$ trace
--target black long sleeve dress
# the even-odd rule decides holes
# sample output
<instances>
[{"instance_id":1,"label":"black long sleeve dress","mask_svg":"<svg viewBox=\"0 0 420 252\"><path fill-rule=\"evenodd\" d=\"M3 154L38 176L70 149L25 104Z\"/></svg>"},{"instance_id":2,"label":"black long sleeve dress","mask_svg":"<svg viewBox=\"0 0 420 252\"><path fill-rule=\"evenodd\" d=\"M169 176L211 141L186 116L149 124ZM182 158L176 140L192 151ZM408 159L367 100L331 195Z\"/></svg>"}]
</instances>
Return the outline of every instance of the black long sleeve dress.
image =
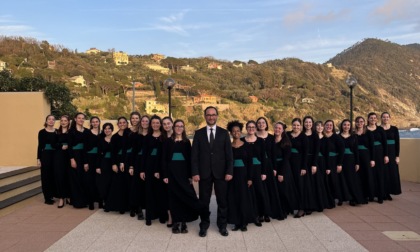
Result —
<instances>
[{"instance_id":1,"label":"black long sleeve dress","mask_svg":"<svg viewBox=\"0 0 420 252\"><path fill-rule=\"evenodd\" d=\"M341 182L345 180L342 176L342 172L340 173L337 172L337 166L343 166L344 148L344 144L341 138L337 134L333 133L330 137L324 137L326 140L326 170L331 172L327 177L327 182L330 187L330 190L334 198L334 199L338 199L339 203L344 202L342 201L348 200L349 196L348 191L342 190L346 188L341 186Z\"/></svg>"},{"instance_id":2,"label":"black long sleeve dress","mask_svg":"<svg viewBox=\"0 0 420 252\"><path fill-rule=\"evenodd\" d=\"M309 199L309 203L310 205L308 210L315 210L319 212L323 211L326 206L326 199L325 188L320 183L320 174L318 170L318 162L320 145L320 140L317 134L313 133L310 136L306 135L308 142L308 154L307 171L307 175L309 179L309 185L310 187L309 192L307 192ZM315 174L312 174L312 168L313 166L317 167L317 170Z\"/></svg>"},{"instance_id":3,"label":"black long sleeve dress","mask_svg":"<svg viewBox=\"0 0 420 252\"><path fill-rule=\"evenodd\" d=\"M98 158L98 147L100 139L99 134L95 135L90 129L89 131L88 137L86 141L86 156L89 167L89 169L86 173L84 182L87 189L87 195L89 204L93 206L93 202L99 202L99 194L97 188L95 179L96 175L96 168L98 168L97 160Z\"/></svg>"},{"instance_id":4,"label":"black long sleeve dress","mask_svg":"<svg viewBox=\"0 0 420 252\"><path fill-rule=\"evenodd\" d=\"M112 150L112 145L111 141L106 141L104 137L101 137L98 146L97 165L97 169L99 166L101 173L96 175L96 183L97 189L99 193L99 198L105 202L109 202L108 198L109 192L111 185L111 181L113 173L112 168L112 160L111 156ZM104 209L107 209L106 205Z\"/></svg>"},{"instance_id":5,"label":"black long sleeve dress","mask_svg":"<svg viewBox=\"0 0 420 252\"><path fill-rule=\"evenodd\" d=\"M400 180L399 167L396 161L396 157L399 157L400 149L400 140L398 128L392 125L388 130L384 130L386 134L387 140L388 155L389 159L389 163L385 165L385 191L389 194L397 195L401 194L401 184Z\"/></svg>"},{"instance_id":6,"label":"black long sleeve dress","mask_svg":"<svg viewBox=\"0 0 420 252\"><path fill-rule=\"evenodd\" d=\"M52 132L48 132L45 128L40 130L38 134L38 138L37 159L39 159L41 163L41 178L42 190L44 197L45 201L51 201L55 195L54 163L55 149L56 147L57 135L56 131Z\"/></svg>"},{"instance_id":7,"label":"black long sleeve dress","mask_svg":"<svg viewBox=\"0 0 420 252\"><path fill-rule=\"evenodd\" d=\"M131 180L130 189L130 195L129 202L131 207L140 211L146 207L145 198L145 181L140 178L140 173L143 156L143 148L144 136L140 134L135 134L133 141L133 151L130 166L133 166L134 170L133 176Z\"/></svg>"},{"instance_id":8,"label":"black long sleeve dress","mask_svg":"<svg viewBox=\"0 0 420 252\"><path fill-rule=\"evenodd\" d=\"M249 148L249 151L252 157L252 172L253 176L252 180L253 182L252 186L255 192L256 198L256 205L257 215L261 217L271 215L271 209L268 192L266 185L261 179L261 175L266 175L267 173L265 161L265 148L264 141L260 138L258 136L256 142L247 142L245 138L241 138L241 141L243 141L246 148Z\"/></svg>"},{"instance_id":9,"label":"black long sleeve dress","mask_svg":"<svg viewBox=\"0 0 420 252\"><path fill-rule=\"evenodd\" d=\"M356 170L355 166L360 164L359 158L358 145L358 140L357 136L353 134L346 138L341 135L339 136L343 139L345 149L344 153L343 164L343 170L342 172L344 176L346 188L349 192L350 196L350 200L357 204L362 204L366 203L366 199L364 197L361 185L360 179Z\"/></svg>"},{"instance_id":10,"label":"black long sleeve dress","mask_svg":"<svg viewBox=\"0 0 420 252\"><path fill-rule=\"evenodd\" d=\"M382 203L384 198L386 197L385 186L385 170L384 157L388 155L387 140L385 130L381 127L376 127L376 129L371 131L373 135L374 143L374 155L375 165L374 169L375 187L375 195L378 199L378 203Z\"/></svg>"},{"instance_id":11,"label":"black long sleeve dress","mask_svg":"<svg viewBox=\"0 0 420 252\"><path fill-rule=\"evenodd\" d=\"M64 133L58 132L57 137L55 149L56 149L54 156L54 174L56 190L56 198L70 198L70 189L69 174L71 167L69 158L68 149L63 150L63 146L69 146L69 136L68 132Z\"/></svg>"},{"instance_id":12,"label":"black long sleeve dress","mask_svg":"<svg viewBox=\"0 0 420 252\"><path fill-rule=\"evenodd\" d=\"M359 166L360 166L358 174L361 181L363 194L365 199L373 200L375 193L375 169L371 166L370 162L374 160L374 139L373 135L371 131L365 130L367 131L357 136L358 142Z\"/></svg>"},{"instance_id":13,"label":"black long sleeve dress","mask_svg":"<svg viewBox=\"0 0 420 252\"><path fill-rule=\"evenodd\" d=\"M275 169L277 170L277 179L279 195L283 211L285 217L289 214L293 214L293 211L299 208L298 193L293 176L290 164L291 146L289 145L283 145L283 139L274 145L272 158L275 165ZM279 176L283 176L283 180L281 183L278 179Z\"/></svg>"},{"instance_id":14,"label":"black long sleeve dress","mask_svg":"<svg viewBox=\"0 0 420 252\"><path fill-rule=\"evenodd\" d=\"M199 213L204 210L199 200L192 184L190 181L191 177L191 144L189 140L183 141L175 141L171 138L164 140L162 152L162 178L167 178L168 180L169 208L174 223L185 222L197 221Z\"/></svg>"}]
</instances>

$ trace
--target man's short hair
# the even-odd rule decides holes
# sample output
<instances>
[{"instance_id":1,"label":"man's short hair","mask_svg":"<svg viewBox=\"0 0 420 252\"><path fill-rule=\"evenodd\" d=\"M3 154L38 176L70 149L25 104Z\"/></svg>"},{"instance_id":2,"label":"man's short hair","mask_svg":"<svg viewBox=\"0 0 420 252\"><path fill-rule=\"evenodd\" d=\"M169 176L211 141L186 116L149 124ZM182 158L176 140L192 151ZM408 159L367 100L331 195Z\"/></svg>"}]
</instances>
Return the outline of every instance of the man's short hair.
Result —
<instances>
[{"instance_id":1,"label":"man's short hair","mask_svg":"<svg viewBox=\"0 0 420 252\"><path fill-rule=\"evenodd\" d=\"M206 107L204 111L204 115L206 115L207 110L210 109L214 109L216 111L216 115L218 115L218 111L216 107L212 106L207 106L209 107Z\"/></svg>"}]
</instances>

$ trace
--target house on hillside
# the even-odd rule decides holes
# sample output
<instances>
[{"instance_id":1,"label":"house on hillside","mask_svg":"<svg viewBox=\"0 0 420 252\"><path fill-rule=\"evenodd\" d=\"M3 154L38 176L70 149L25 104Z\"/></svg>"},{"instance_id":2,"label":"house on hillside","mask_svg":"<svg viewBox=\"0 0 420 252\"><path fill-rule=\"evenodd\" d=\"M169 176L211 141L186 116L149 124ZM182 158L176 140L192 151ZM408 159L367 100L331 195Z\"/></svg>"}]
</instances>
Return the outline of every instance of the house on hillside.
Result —
<instances>
[{"instance_id":1,"label":"house on hillside","mask_svg":"<svg viewBox=\"0 0 420 252\"><path fill-rule=\"evenodd\" d=\"M86 54L97 54L101 52L101 50L95 48L91 48L88 50L86 50Z\"/></svg>"},{"instance_id":2,"label":"house on hillside","mask_svg":"<svg viewBox=\"0 0 420 252\"><path fill-rule=\"evenodd\" d=\"M113 59L116 65L127 65L129 63L128 54L121 51L119 52L113 52Z\"/></svg>"},{"instance_id":3,"label":"house on hillside","mask_svg":"<svg viewBox=\"0 0 420 252\"><path fill-rule=\"evenodd\" d=\"M310 98L303 98L302 101L302 103L308 103L309 104L314 103L314 99Z\"/></svg>"},{"instance_id":4,"label":"house on hillside","mask_svg":"<svg viewBox=\"0 0 420 252\"><path fill-rule=\"evenodd\" d=\"M2 71L6 69L6 62L2 61L0 61L0 71Z\"/></svg>"},{"instance_id":5,"label":"house on hillside","mask_svg":"<svg viewBox=\"0 0 420 252\"><path fill-rule=\"evenodd\" d=\"M145 107L146 113L150 115L155 114L161 114L166 113L166 106L162 104L158 104L156 100L146 100L146 105Z\"/></svg>"},{"instance_id":6,"label":"house on hillside","mask_svg":"<svg viewBox=\"0 0 420 252\"><path fill-rule=\"evenodd\" d=\"M215 69L222 70L223 67L222 64L216 63L217 62L212 62L208 64L208 69Z\"/></svg>"},{"instance_id":7,"label":"house on hillside","mask_svg":"<svg viewBox=\"0 0 420 252\"><path fill-rule=\"evenodd\" d=\"M53 61L48 61L48 69L55 69L56 67L56 61L55 60Z\"/></svg>"},{"instance_id":8,"label":"house on hillside","mask_svg":"<svg viewBox=\"0 0 420 252\"><path fill-rule=\"evenodd\" d=\"M200 103L209 104L216 104L217 102L217 97L215 96L204 94L202 95L194 96L193 99L194 104Z\"/></svg>"},{"instance_id":9,"label":"house on hillside","mask_svg":"<svg viewBox=\"0 0 420 252\"><path fill-rule=\"evenodd\" d=\"M152 70L157 71L163 74L169 75L170 69L166 68L156 64L145 64L146 67Z\"/></svg>"},{"instance_id":10,"label":"house on hillside","mask_svg":"<svg viewBox=\"0 0 420 252\"><path fill-rule=\"evenodd\" d=\"M158 63L163 59L165 59L165 55L159 54L152 54L151 57L151 59Z\"/></svg>"},{"instance_id":11,"label":"house on hillside","mask_svg":"<svg viewBox=\"0 0 420 252\"><path fill-rule=\"evenodd\" d=\"M193 67L192 67L189 65L185 66L181 66L181 70L186 71L192 72L196 72L197 70Z\"/></svg>"},{"instance_id":12,"label":"house on hillside","mask_svg":"<svg viewBox=\"0 0 420 252\"><path fill-rule=\"evenodd\" d=\"M250 99L252 103L254 103L258 102L258 97L254 96L249 96Z\"/></svg>"},{"instance_id":13,"label":"house on hillside","mask_svg":"<svg viewBox=\"0 0 420 252\"><path fill-rule=\"evenodd\" d=\"M78 75L80 76L74 76L70 78L69 79L70 82L76 83L80 85L82 87L86 87L86 81L82 75Z\"/></svg>"}]
</instances>

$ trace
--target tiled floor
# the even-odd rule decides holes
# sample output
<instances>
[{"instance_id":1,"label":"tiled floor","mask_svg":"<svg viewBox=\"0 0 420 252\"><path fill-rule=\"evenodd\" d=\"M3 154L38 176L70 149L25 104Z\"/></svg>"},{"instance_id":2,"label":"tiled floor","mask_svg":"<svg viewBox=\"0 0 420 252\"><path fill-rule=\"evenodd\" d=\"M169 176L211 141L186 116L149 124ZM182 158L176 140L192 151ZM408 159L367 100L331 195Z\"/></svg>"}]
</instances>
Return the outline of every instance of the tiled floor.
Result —
<instances>
[{"instance_id":1,"label":"tiled floor","mask_svg":"<svg viewBox=\"0 0 420 252\"><path fill-rule=\"evenodd\" d=\"M155 222L149 227L144 225L144 221L139 221L126 215L122 215L115 213L105 213L101 210L97 211L90 211L86 209L76 209L66 206L62 209L57 209L56 205L52 206L44 205L41 196L35 197L4 215L4 210L0 211L0 230L0 251L155 251L302 251L420 251L420 241L394 241L381 232L388 231L413 231L420 235L420 184L403 182L403 195L394 197L394 201L386 201L381 205L377 203L354 207L346 205L298 219L289 218L284 221L273 221L266 223L260 228L250 224L247 232L230 232L228 237L223 237L218 234L215 223L215 200L212 198L212 224L206 238L198 237L198 221L189 224L189 234L172 234L166 226Z\"/></svg>"}]
</instances>

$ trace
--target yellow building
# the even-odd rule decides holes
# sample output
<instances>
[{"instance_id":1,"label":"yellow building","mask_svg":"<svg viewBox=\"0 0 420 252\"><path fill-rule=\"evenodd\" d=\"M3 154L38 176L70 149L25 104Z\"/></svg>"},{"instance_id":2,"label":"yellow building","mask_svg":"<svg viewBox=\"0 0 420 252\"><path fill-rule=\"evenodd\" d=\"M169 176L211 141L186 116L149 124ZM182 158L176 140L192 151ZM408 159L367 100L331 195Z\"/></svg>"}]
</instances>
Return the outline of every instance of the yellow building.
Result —
<instances>
[{"instance_id":1,"label":"yellow building","mask_svg":"<svg viewBox=\"0 0 420 252\"><path fill-rule=\"evenodd\" d=\"M86 81L83 76L79 75L80 76L75 76L70 78L69 81L81 85L81 87L86 87Z\"/></svg>"},{"instance_id":2,"label":"yellow building","mask_svg":"<svg viewBox=\"0 0 420 252\"><path fill-rule=\"evenodd\" d=\"M203 94L204 95L201 95L193 97L193 99L194 103L198 103L211 104L216 104L217 102L217 97L215 96Z\"/></svg>"},{"instance_id":3,"label":"yellow building","mask_svg":"<svg viewBox=\"0 0 420 252\"><path fill-rule=\"evenodd\" d=\"M163 74L169 75L170 70L169 69L156 64L145 64L146 67L152 70L157 71Z\"/></svg>"},{"instance_id":4,"label":"yellow building","mask_svg":"<svg viewBox=\"0 0 420 252\"><path fill-rule=\"evenodd\" d=\"M95 48L91 48L88 50L86 50L86 54L97 54L101 52L101 50Z\"/></svg>"},{"instance_id":5,"label":"yellow building","mask_svg":"<svg viewBox=\"0 0 420 252\"><path fill-rule=\"evenodd\" d=\"M128 58L128 54L121 51L119 52L113 52L113 59L116 65L127 65L129 62Z\"/></svg>"},{"instance_id":6,"label":"yellow building","mask_svg":"<svg viewBox=\"0 0 420 252\"><path fill-rule=\"evenodd\" d=\"M6 62L2 61L0 61L0 71L4 71L2 70L6 69Z\"/></svg>"},{"instance_id":7,"label":"yellow building","mask_svg":"<svg viewBox=\"0 0 420 252\"><path fill-rule=\"evenodd\" d=\"M157 62L159 62L163 59L165 59L165 55L159 54L152 54L151 59Z\"/></svg>"},{"instance_id":8,"label":"yellow building","mask_svg":"<svg viewBox=\"0 0 420 252\"><path fill-rule=\"evenodd\" d=\"M146 104L145 109L147 114L160 114L167 113L167 109L165 105L161 104L158 104L156 100L146 100Z\"/></svg>"}]
</instances>

